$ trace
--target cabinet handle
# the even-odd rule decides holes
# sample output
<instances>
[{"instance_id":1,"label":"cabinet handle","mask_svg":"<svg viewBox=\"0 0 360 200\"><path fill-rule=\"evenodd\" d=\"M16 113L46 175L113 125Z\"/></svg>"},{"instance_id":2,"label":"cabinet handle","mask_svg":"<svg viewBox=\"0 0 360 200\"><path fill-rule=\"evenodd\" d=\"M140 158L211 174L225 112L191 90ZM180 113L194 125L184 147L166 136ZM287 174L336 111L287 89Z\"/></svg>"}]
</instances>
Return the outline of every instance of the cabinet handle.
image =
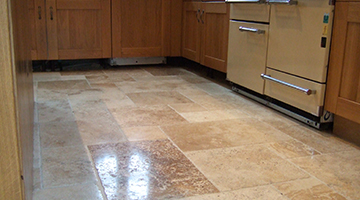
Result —
<instances>
[{"instance_id":1,"label":"cabinet handle","mask_svg":"<svg viewBox=\"0 0 360 200\"><path fill-rule=\"evenodd\" d=\"M255 33L260 34L265 34L265 30L258 29L245 27L240 26L239 29L239 31L243 32L243 31Z\"/></svg>"},{"instance_id":2,"label":"cabinet handle","mask_svg":"<svg viewBox=\"0 0 360 200\"><path fill-rule=\"evenodd\" d=\"M268 0L266 1L270 4L284 4L293 5L297 5L298 3L298 1L296 0Z\"/></svg>"},{"instance_id":3,"label":"cabinet handle","mask_svg":"<svg viewBox=\"0 0 360 200\"><path fill-rule=\"evenodd\" d=\"M307 89L291 84L274 78L269 75L261 74L261 77L264 79L266 79L282 85L292 88L299 91L303 92L307 95L309 95L316 94L316 90Z\"/></svg>"},{"instance_id":4,"label":"cabinet handle","mask_svg":"<svg viewBox=\"0 0 360 200\"><path fill-rule=\"evenodd\" d=\"M53 20L53 7L51 5L50 10L50 20Z\"/></svg>"},{"instance_id":5,"label":"cabinet handle","mask_svg":"<svg viewBox=\"0 0 360 200\"><path fill-rule=\"evenodd\" d=\"M200 15L200 19L202 23L203 24L204 24L203 15L204 15L204 11L203 9Z\"/></svg>"},{"instance_id":6,"label":"cabinet handle","mask_svg":"<svg viewBox=\"0 0 360 200\"><path fill-rule=\"evenodd\" d=\"M200 10L201 9L198 9L196 15L197 21L200 22L199 16Z\"/></svg>"},{"instance_id":7,"label":"cabinet handle","mask_svg":"<svg viewBox=\"0 0 360 200\"><path fill-rule=\"evenodd\" d=\"M42 6L38 6L38 19L41 20L42 19L42 15L40 14L42 14L41 7Z\"/></svg>"}]
</instances>

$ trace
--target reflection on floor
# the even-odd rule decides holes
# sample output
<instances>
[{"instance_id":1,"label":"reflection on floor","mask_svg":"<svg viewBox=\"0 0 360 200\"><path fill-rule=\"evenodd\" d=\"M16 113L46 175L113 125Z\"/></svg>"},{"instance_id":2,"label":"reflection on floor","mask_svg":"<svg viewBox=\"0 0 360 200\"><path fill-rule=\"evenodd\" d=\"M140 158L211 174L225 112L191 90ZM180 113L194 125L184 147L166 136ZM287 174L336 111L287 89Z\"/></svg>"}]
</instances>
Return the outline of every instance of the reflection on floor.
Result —
<instances>
[{"instance_id":1,"label":"reflection on floor","mask_svg":"<svg viewBox=\"0 0 360 200\"><path fill-rule=\"evenodd\" d=\"M36 121L34 161L34 199L110 199L286 199L360 199L360 149L329 134L315 130L233 92L227 88L180 67L164 66L144 66L142 67L123 67L104 70L34 73L34 80L36 111Z\"/></svg>"}]
</instances>

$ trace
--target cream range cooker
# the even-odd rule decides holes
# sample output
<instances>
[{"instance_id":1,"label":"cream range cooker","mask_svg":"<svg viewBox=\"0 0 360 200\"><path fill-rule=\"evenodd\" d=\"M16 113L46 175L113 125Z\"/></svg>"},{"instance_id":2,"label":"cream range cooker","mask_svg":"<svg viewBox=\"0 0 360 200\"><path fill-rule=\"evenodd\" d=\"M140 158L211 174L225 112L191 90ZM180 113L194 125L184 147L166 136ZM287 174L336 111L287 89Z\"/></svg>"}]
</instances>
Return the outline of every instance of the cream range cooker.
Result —
<instances>
[{"instance_id":1,"label":"cream range cooker","mask_svg":"<svg viewBox=\"0 0 360 200\"><path fill-rule=\"evenodd\" d=\"M306 123L317 128L326 127L332 120L332 114L323 109L330 47L332 22L334 8L333 3L326 0L226 0L230 5L230 17L227 78L233 85L233 90L243 94Z\"/></svg>"}]
</instances>

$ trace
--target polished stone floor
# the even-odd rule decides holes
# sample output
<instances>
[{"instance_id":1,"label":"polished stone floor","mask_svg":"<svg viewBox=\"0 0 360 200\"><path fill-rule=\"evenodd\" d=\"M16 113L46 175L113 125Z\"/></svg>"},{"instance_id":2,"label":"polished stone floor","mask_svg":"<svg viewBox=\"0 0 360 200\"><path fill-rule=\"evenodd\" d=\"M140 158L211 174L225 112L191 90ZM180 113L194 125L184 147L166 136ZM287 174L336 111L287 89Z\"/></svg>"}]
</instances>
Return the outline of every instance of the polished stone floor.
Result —
<instances>
[{"instance_id":1,"label":"polished stone floor","mask_svg":"<svg viewBox=\"0 0 360 200\"><path fill-rule=\"evenodd\" d=\"M187 199L191 200L226 199L300 199L360 199L360 148L339 139L328 133L315 130L229 90L228 86L221 84L180 67L164 66L140 66L114 68L103 70L34 73L34 83L36 107L36 129L34 137L34 200L66 199L86 200L109 199Z\"/></svg>"}]
</instances>

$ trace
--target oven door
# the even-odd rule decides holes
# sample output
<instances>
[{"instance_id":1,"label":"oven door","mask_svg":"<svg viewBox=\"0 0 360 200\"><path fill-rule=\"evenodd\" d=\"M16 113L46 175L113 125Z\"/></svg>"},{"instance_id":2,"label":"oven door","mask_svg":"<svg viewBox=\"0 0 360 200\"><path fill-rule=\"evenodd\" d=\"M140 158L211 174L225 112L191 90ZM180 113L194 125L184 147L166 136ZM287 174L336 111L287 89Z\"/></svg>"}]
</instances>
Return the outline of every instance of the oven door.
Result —
<instances>
[{"instance_id":1,"label":"oven door","mask_svg":"<svg viewBox=\"0 0 360 200\"><path fill-rule=\"evenodd\" d=\"M323 111L323 107L325 92L325 84L318 83L294 76L274 70L267 68L266 70L266 74L264 78L265 82L265 95L269 96L273 98L281 101L316 116L321 116Z\"/></svg>"},{"instance_id":2,"label":"oven door","mask_svg":"<svg viewBox=\"0 0 360 200\"><path fill-rule=\"evenodd\" d=\"M266 57L268 38L268 29L269 25L265 24L251 23L230 20L228 54L227 77L228 80L241 86L245 87L258 93L263 94L263 90L264 82L260 75L265 72Z\"/></svg>"},{"instance_id":3,"label":"oven door","mask_svg":"<svg viewBox=\"0 0 360 200\"><path fill-rule=\"evenodd\" d=\"M296 5L271 4L271 9L269 37L269 47L268 52L267 67L308 79L322 83L326 82L331 30L332 26L333 6L329 6L329 0L298 0ZM271 2L277 2L274 0Z\"/></svg>"}]
</instances>

